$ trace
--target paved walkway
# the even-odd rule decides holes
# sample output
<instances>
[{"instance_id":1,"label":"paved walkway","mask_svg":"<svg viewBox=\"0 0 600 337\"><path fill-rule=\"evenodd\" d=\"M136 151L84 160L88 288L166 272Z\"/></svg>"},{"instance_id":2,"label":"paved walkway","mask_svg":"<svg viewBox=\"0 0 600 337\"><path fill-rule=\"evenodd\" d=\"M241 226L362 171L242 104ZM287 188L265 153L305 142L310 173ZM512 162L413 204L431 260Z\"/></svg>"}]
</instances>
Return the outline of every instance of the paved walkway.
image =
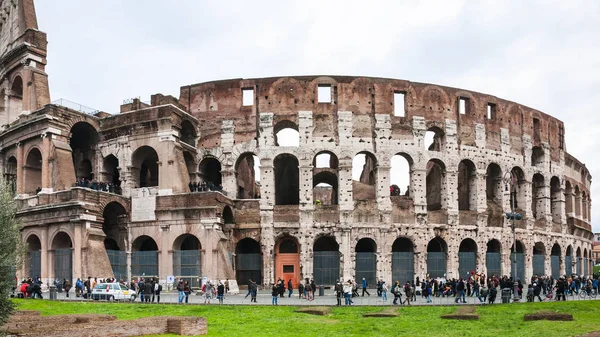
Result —
<instances>
[{"instance_id":1,"label":"paved walkway","mask_svg":"<svg viewBox=\"0 0 600 337\"><path fill-rule=\"evenodd\" d=\"M284 298L278 298L278 305L309 306L313 305L324 306L329 306L336 305L336 298L332 291L326 290L324 296L315 296L314 301L308 301L304 299L299 299L297 291L291 297L287 297L287 292ZM271 305L272 297L268 291L259 291L256 304L250 302L250 296L245 297L247 292L243 291L239 294L233 295L225 295L224 304L229 305ZM388 294L388 301L382 301L381 297L376 296L376 289L370 290L371 296L357 297L353 298L354 305L363 306L387 306L392 305L393 297ZM454 305L455 297L433 297L431 303L426 303L426 299L417 295L417 302L411 302L411 305ZM172 292L162 292L160 302L167 303L176 304L178 299L178 293ZM188 299L188 304L204 304L204 297L193 292ZM76 298L71 290L69 298L66 298L65 293L58 293L57 299L61 300L88 301L81 298ZM479 305L482 303L475 297L466 297L466 304ZM578 300L592 300L588 297L583 299L576 295L574 296L567 296L567 301ZM494 304L501 304L502 300L499 293ZM49 292L43 292L44 299L49 299ZM218 304L218 300L213 298L210 304ZM139 297L135 303L140 303ZM402 296L402 300L405 300L405 296ZM344 303L344 299L342 299L342 306ZM596 299L600 299L599 295ZM541 295L542 299L545 296ZM545 301L550 301L546 298ZM538 301L536 297L535 301Z\"/></svg>"}]
</instances>

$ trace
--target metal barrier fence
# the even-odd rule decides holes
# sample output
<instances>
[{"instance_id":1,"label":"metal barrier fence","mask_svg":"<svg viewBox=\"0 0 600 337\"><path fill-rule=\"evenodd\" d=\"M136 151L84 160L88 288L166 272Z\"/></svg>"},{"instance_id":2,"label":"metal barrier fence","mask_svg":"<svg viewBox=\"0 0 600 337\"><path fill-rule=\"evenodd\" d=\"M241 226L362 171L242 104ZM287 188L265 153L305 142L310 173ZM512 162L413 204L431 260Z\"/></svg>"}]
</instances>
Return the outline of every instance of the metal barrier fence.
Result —
<instances>
[{"instance_id":1,"label":"metal barrier fence","mask_svg":"<svg viewBox=\"0 0 600 337\"><path fill-rule=\"evenodd\" d=\"M262 283L262 255L259 253L252 254L236 254L236 272L237 280L238 284L247 284L248 280L250 279L258 283Z\"/></svg>"},{"instance_id":2,"label":"metal barrier fence","mask_svg":"<svg viewBox=\"0 0 600 337\"><path fill-rule=\"evenodd\" d=\"M409 280L414 280L414 252L392 252L392 283L398 281L402 284ZM390 289L392 285L389 285Z\"/></svg>"},{"instance_id":3,"label":"metal barrier fence","mask_svg":"<svg viewBox=\"0 0 600 337\"><path fill-rule=\"evenodd\" d=\"M516 272L513 268L514 268L513 263L515 255L514 253L511 253L511 258L510 262L511 266L511 275L516 275L518 279L519 279L524 282L525 280L525 255L522 253L516 253L517 264L517 268Z\"/></svg>"},{"instance_id":4,"label":"metal barrier fence","mask_svg":"<svg viewBox=\"0 0 600 337\"><path fill-rule=\"evenodd\" d=\"M488 276L495 275L503 275L502 273L501 260L501 255L500 253L490 252L491 253L486 253L486 264L487 274Z\"/></svg>"},{"instance_id":5,"label":"metal barrier fence","mask_svg":"<svg viewBox=\"0 0 600 337\"><path fill-rule=\"evenodd\" d=\"M565 257L565 274L568 275L572 275L572 256L568 255L566 256Z\"/></svg>"},{"instance_id":6,"label":"metal barrier fence","mask_svg":"<svg viewBox=\"0 0 600 337\"><path fill-rule=\"evenodd\" d=\"M533 257L533 274L536 275L546 275L545 270L545 256L542 254L534 254Z\"/></svg>"},{"instance_id":7,"label":"metal barrier fence","mask_svg":"<svg viewBox=\"0 0 600 337\"><path fill-rule=\"evenodd\" d=\"M317 285L333 285L339 280L340 276L340 256L339 252L335 251L318 251L313 253L313 270L314 280Z\"/></svg>"},{"instance_id":8,"label":"metal barrier fence","mask_svg":"<svg viewBox=\"0 0 600 337\"><path fill-rule=\"evenodd\" d=\"M37 276L41 276L41 251L30 251L29 254L29 277L33 278Z\"/></svg>"},{"instance_id":9,"label":"metal barrier fence","mask_svg":"<svg viewBox=\"0 0 600 337\"><path fill-rule=\"evenodd\" d=\"M355 278L359 284L364 277L369 285L373 285L377 283L377 278L376 274L377 270L377 258L375 252L357 252L355 260Z\"/></svg>"},{"instance_id":10,"label":"metal barrier fence","mask_svg":"<svg viewBox=\"0 0 600 337\"><path fill-rule=\"evenodd\" d=\"M554 279L558 279L560 276L560 256L556 256L552 255L551 258L551 275Z\"/></svg>"},{"instance_id":11,"label":"metal barrier fence","mask_svg":"<svg viewBox=\"0 0 600 337\"><path fill-rule=\"evenodd\" d=\"M64 249L54 249L54 278L60 280L64 279L68 280L72 280L72 248L68 248Z\"/></svg>"},{"instance_id":12,"label":"metal barrier fence","mask_svg":"<svg viewBox=\"0 0 600 337\"><path fill-rule=\"evenodd\" d=\"M446 252L427 252L427 271L430 277L433 278L441 277L445 277L447 265L446 262Z\"/></svg>"},{"instance_id":13,"label":"metal barrier fence","mask_svg":"<svg viewBox=\"0 0 600 337\"><path fill-rule=\"evenodd\" d=\"M151 276L158 276L158 251L133 251L131 257L131 262L132 276L142 276L146 277Z\"/></svg>"},{"instance_id":14,"label":"metal barrier fence","mask_svg":"<svg viewBox=\"0 0 600 337\"><path fill-rule=\"evenodd\" d=\"M173 252L173 266L176 281L180 278L188 282L193 287L200 287L200 279L202 278L201 263L201 252L197 250L177 250Z\"/></svg>"},{"instance_id":15,"label":"metal barrier fence","mask_svg":"<svg viewBox=\"0 0 600 337\"><path fill-rule=\"evenodd\" d=\"M461 277L465 278L468 273L469 275L471 271L473 271L477 270L476 263L476 253L474 252L460 252L458 253L459 259L459 277Z\"/></svg>"},{"instance_id":16,"label":"metal barrier fence","mask_svg":"<svg viewBox=\"0 0 600 337\"><path fill-rule=\"evenodd\" d=\"M127 254L125 251L107 250L108 257L110 262L115 279L120 280L127 280Z\"/></svg>"}]
</instances>

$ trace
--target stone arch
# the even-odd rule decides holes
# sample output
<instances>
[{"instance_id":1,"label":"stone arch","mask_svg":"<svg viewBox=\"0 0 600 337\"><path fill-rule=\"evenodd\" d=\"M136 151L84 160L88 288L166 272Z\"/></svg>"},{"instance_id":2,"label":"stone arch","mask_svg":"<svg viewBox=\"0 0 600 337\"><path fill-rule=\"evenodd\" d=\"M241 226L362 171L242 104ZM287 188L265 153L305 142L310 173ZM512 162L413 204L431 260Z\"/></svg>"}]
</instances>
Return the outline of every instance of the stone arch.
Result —
<instances>
[{"instance_id":1,"label":"stone arch","mask_svg":"<svg viewBox=\"0 0 600 337\"><path fill-rule=\"evenodd\" d=\"M477 271L477 243L473 239L469 238L464 238L461 242L459 246L458 254L459 258L459 264L458 273L459 277L467 278L471 273Z\"/></svg>"},{"instance_id":2,"label":"stone arch","mask_svg":"<svg viewBox=\"0 0 600 337\"><path fill-rule=\"evenodd\" d=\"M543 175L539 173L533 174L532 183L532 214L535 220L540 219L545 216L544 212L546 207L545 187L545 180Z\"/></svg>"},{"instance_id":3,"label":"stone arch","mask_svg":"<svg viewBox=\"0 0 600 337\"><path fill-rule=\"evenodd\" d=\"M565 252L565 274L569 276L573 275L573 250L571 245L568 245Z\"/></svg>"},{"instance_id":4,"label":"stone arch","mask_svg":"<svg viewBox=\"0 0 600 337\"><path fill-rule=\"evenodd\" d=\"M222 168L221 163L216 157L208 156L203 158L199 165L199 174L202 182L206 183L208 190L222 190L222 174L221 172Z\"/></svg>"},{"instance_id":5,"label":"stone arch","mask_svg":"<svg viewBox=\"0 0 600 337\"><path fill-rule=\"evenodd\" d=\"M237 242L235 250L236 265L235 267L237 284L246 284L250 279L258 284L262 284L263 280L262 271L262 253L260 245L257 241L251 238L245 238Z\"/></svg>"},{"instance_id":6,"label":"stone arch","mask_svg":"<svg viewBox=\"0 0 600 337\"><path fill-rule=\"evenodd\" d=\"M415 278L414 275L414 259L415 247L412 240L406 237L397 237L392 245L392 281L402 284L408 281L413 282Z\"/></svg>"},{"instance_id":7,"label":"stone arch","mask_svg":"<svg viewBox=\"0 0 600 337\"><path fill-rule=\"evenodd\" d=\"M97 129L93 126L85 121L80 121L73 125L70 130L70 146L72 150L72 154L73 164L77 180L82 179L91 180L95 179L94 174L95 160L96 148L100 138Z\"/></svg>"},{"instance_id":8,"label":"stone arch","mask_svg":"<svg viewBox=\"0 0 600 337\"><path fill-rule=\"evenodd\" d=\"M273 128L275 146L291 146L298 147L300 138L298 125L290 120L282 120L277 123Z\"/></svg>"},{"instance_id":9,"label":"stone arch","mask_svg":"<svg viewBox=\"0 0 600 337\"><path fill-rule=\"evenodd\" d=\"M321 285L333 285L340 279L340 258L339 245L334 236L328 235L322 235L315 239L313 246L313 272L315 283Z\"/></svg>"},{"instance_id":10,"label":"stone arch","mask_svg":"<svg viewBox=\"0 0 600 337\"><path fill-rule=\"evenodd\" d=\"M515 253L515 244L512 245L511 250L511 276L523 281L525 280L525 245L520 240L516 240L516 256ZM515 272L514 268L514 262L516 259L516 266L517 268Z\"/></svg>"},{"instance_id":11,"label":"stone arch","mask_svg":"<svg viewBox=\"0 0 600 337\"><path fill-rule=\"evenodd\" d=\"M293 154L283 153L274 158L275 196L275 205L299 205L299 192L300 188L299 177L299 161Z\"/></svg>"},{"instance_id":12,"label":"stone arch","mask_svg":"<svg viewBox=\"0 0 600 337\"><path fill-rule=\"evenodd\" d=\"M27 273L27 276L32 278L41 277L42 273L41 252L42 247L40 237L35 233L31 233L25 238L25 242L27 245L27 254L25 260L25 265L24 272Z\"/></svg>"},{"instance_id":13,"label":"stone arch","mask_svg":"<svg viewBox=\"0 0 600 337\"><path fill-rule=\"evenodd\" d=\"M260 188L258 183L260 180L260 170L258 167L260 163L260 159L252 152L245 152L240 154L235 165L235 170L237 193L237 199L255 199L260 198Z\"/></svg>"},{"instance_id":14,"label":"stone arch","mask_svg":"<svg viewBox=\"0 0 600 337\"><path fill-rule=\"evenodd\" d=\"M446 241L440 237L436 236L428 242L427 249L427 272L431 278L446 277L447 263L447 259L448 247Z\"/></svg>"},{"instance_id":15,"label":"stone arch","mask_svg":"<svg viewBox=\"0 0 600 337\"><path fill-rule=\"evenodd\" d=\"M145 145L138 148L133 152L132 159L132 177L136 188L139 187L148 187L159 186L159 158L158 154L154 148L150 146Z\"/></svg>"},{"instance_id":16,"label":"stone arch","mask_svg":"<svg viewBox=\"0 0 600 337\"><path fill-rule=\"evenodd\" d=\"M445 147L445 133L441 128L436 126L432 126L427 129L424 136L424 142L425 150L430 151L434 151L438 152L442 151Z\"/></svg>"},{"instance_id":17,"label":"stone arch","mask_svg":"<svg viewBox=\"0 0 600 337\"><path fill-rule=\"evenodd\" d=\"M323 150L316 153L313 159L313 167L316 168L338 169L339 163L338 156L334 152L327 150Z\"/></svg>"},{"instance_id":18,"label":"stone arch","mask_svg":"<svg viewBox=\"0 0 600 337\"><path fill-rule=\"evenodd\" d=\"M427 210L430 211L440 210L446 207L446 196L447 196L445 180L446 174L446 166L440 159L432 159L427 163L426 170L426 188Z\"/></svg>"},{"instance_id":19,"label":"stone arch","mask_svg":"<svg viewBox=\"0 0 600 337\"><path fill-rule=\"evenodd\" d=\"M551 263L551 275L554 279L558 279L561 275L560 270L562 250L558 242L555 242L553 246L552 247L550 255Z\"/></svg>"},{"instance_id":20,"label":"stone arch","mask_svg":"<svg viewBox=\"0 0 600 337\"><path fill-rule=\"evenodd\" d=\"M471 160L465 159L460 161L457 174L458 176L458 202L459 210L476 210L477 204L477 170L475 164Z\"/></svg>"},{"instance_id":21,"label":"stone arch","mask_svg":"<svg viewBox=\"0 0 600 337\"><path fill-rule=\"evenodd\" d=\"M191 122L187 120L183 120L181 123L180 135L180 139L182 142L187 144L195 148L196 147L195 145L197 134L196 130L194 126Z\"/></svg>"},{"instance_id":22,"label":"stone arch","mask_svg":"<svg viewBox=\"0 0 600 337\"><path fill-rule=\"evenodd\" d=\"M296 237L289 235L283 235L276 241L275 248L275 273L276 279L291 280L294 288L297 288L300 281L300 245Z\"/></svg>"},{"instance_id":23,"label":"stone arch","mask_svg":"<svg viewBox=\"0 0 600 337\"><path fill-rule=\"evenodd\" d=\"M496 163L490 163L487 168L486 173L486 197L488 201L493 201L498 205L502 205L502 171L500 166Z\"/></svg>"},{"instance_id":24,"label":"stone arch","mask_svg":"<svg viewBox=\"0 0 600 337\"><path fill-rule=\"evenodd\" d=\"M223 208L222 215L223 223L226 224L235 224L234 218L234 214L231 207L230 206L226 206Z\"/></svg>"},{"instance_id":25,"label":"stone arch","mask_svg":"<svg viewBox=\"0 0 600 337\"><path fill-rule=\"evenodd\" d=\"M587 195L585 190L583 190L581 194L583 196L581 197L582 203L582 219L585 221L587 221L588 217L588 212L587 214L588 206L587 208L588 200Z\"/></svg>"},{"instance_id":26,"label":"stone arch","mask_svg":"<svg viewBox=\"0 0 600 337\"><path fill-rule=\"evenodd\" d=\"M429 106L430 110L435 111L440 111L442 112L448 109L450 105L450 100L446 92L441 88L437 86L433 85L428 85L421 90L421 102L424 107Z\"/></svg>"},{"instance_id":27,"label":"stone arch","mask_svg":"<svg viewBox=\"0 0 600 337\"><path fill-rule=\"evenodd\" d=\"M570 181L566 181L565 185L565 189L564 193L565 197L565 206L566 212L567 214L572 213L574 212L573 205L573 190Z\"/></svg>"},{"instance_id":28,"label":"stone arch","mask_svg":"<svg viewBox=\"0 0 600 337\"><path fill-rule=\"evenodd\" d=\"M23 169L24 177L23 176L24 182L24 192L28 194L34 194L41 189L42 181L42 160L43 162L42 152L36 147L32 147L29 151L26 156L25 165Z\"/></svg>"},{"instance_id":29,"label":"stone arch","mask_svg":"<svg viewBox=\"0 0 600 337\"><path fill-rule=\"evenodd\" d=\"M582 267L582 255L581 248L579 247L577 247L576 252L576 271L575 271L577 275L582 275L583 272Z\"/></svg>"},{"instance_id":30,"label":"stone arch","mask_svg":"<svg viewBox=\"0 0 600 337\"><path fill-rule=\"evenodd\" d=\"M159 247L156 240L148 235L141 235L133 240L132 245L131 261L132 277L158 277L159 267Z\"/></svg>"},{"instance_id":31,"label":"stone arch","mask_svg":"<svg viewBox=\"0 0 600 337\"><path fill-rule=\"evenodd\" d=\"M561 197L562 191L561 187L560 180L557 176L553 176L550 181L551 212L552 216L552 222L559 224L562 222L562 208Z\"/></svg>"},{"instance_id":32,"label":"stone arch","mask_svg":"<svg viewBox=\"0 0 600 337\"><path fill-rule=\"evenodd\" d=\"M187 282L193 287L201 287L200 280L202 277L201 260L202 262L202 246L200 241L194 234L186 233L178 236L173 242L172 248L173 252L173 274L176 279L182 279Z\"/></svg>"},{"instance_id":33,"label":"stone arch","mask_svg":"<svg viewBox=\"0 0 600 337\"><path fill-rule=\"evenodd\" d=\"M534 166L541 165L544 163L544 158L545 154L543 149L539 146L535 146L532 148L531 161L531 166L536 167Z\"/></svg>"},{"instance_id":34,"label":"stone arch","mask_svg":"<svg viewBox=\"0 0 600 337\"><path fill-rule=\"evenodd\" d=\"M105 248L108 250L125 250L125 238L121 237L120 228L120 224L123 220L122 219L127 217L127 210L121 203L114 201L107 203L103 210L103 219L104 219L102 228L106 236L105 242ZM108 243L112 244L112 242L107 242L107 240L113 240L117 245L117 249L113 249L116 247L110 247L106 244Z\"/></svg>"},{"instance_id":35,"label":"stone arch","mask_svg":"<svg viewBox=\"0 0 600 337\"><path fill-rule=\"evenodd\" d=\"M368 285L375 285L377 281L377 243L371 238L363 237L355 244L355 280L360 283L362 279L366 280Z\"/></svg>"},{"instance_id":36,"label":"stone arch","mask_svg":"<svg viewBox=\"0 0 600 337\"><path fill-rule=\"evenodd\" d=\"M581 198L581 191L579 185L576 185L574 189L574 197L575 201L574 208L575 215L576 217L580 217L581 215L581 205L582 207Z\"/></svg>"},{"instance_id":37,"label":"stone arch","mask_svg":"<svg viewBox=\"0 0 600 337\"><path fill-rule=\"evenodd\" d=\"M492 239L487 242L486 248L487 246L486 253L486 268L488 277L495 275L499 278L502 274L502 245L500 241L496 239Z\"/></svg>"},{"instance_id":38,"label":"stone arch","mask_svg":"<svg viewBox=\"0 0 600 337\"><path fill-rule=\"evenodd\" d=\"M54 279L63 280L68 280L72 282L73 276L73 263L72 259L73 241L70 235L63 231L57 231L54 235L51 241L51 248L53 252L53 261Z\"/></svg>"},{"instance_id":39,"label":"stone arch","mask_svg":"<svg viewBox=\"0 0 600 337\"><path fill-rule=\"evenodd\" d=\"M376 198L377 170L377 166L378 164L376 156L372 153L368 151L360 151L353 157L352 161L353 197L354 200L371 200ZM362 164L362 169L358 171L358 169Z\"/></svg>"},{"instance_id":40,"label":"stone arch","mask_svg":"<svg viewBox=\"0 0 600 337\"><path fill-rule=\"evenodd\" d=\"M23 96L24 90L23 81L20 73L13 78L11 85L11 88L9 98L9 108L11 111L9 112L10 116L18 116L23 110Z\"/></svg>"},{"instance_id":41,"label":"stone arch","mask_svg":"<svg viewBox=\"0 0 600 337\"><path fill-rule=\"evenodd\" d=\"M4 180L8 185L10 190L13 195L16 194L17 180L18 179L17 175L17 171L18 163L16 157L11 155L6 160L4 167ZM0 101L4 100L0 94Z\"/></svg>"},{"instance_id":42,"label":"stone arch","mask_svg":"<svg viewBox=\"0 0 600 337\"><path fill-rule=\"evenodd\" d=\"M313 196L315 203L325 205L338 205L338 177L336 173L326 171L322 171L314 175L313 180Z\"/></svg>"},{"instance_id":43,"label":"stone arch","mask_svg":"<svg viewBox=\"0 0 600 337\"><path fill-rule=\"evenodd\" d=\"M412 174L414 161L410 155L404 152L398 152L391 157L390 164L390 196L397 196L403 195L408 196L413 196L410 192L412 189ZM406 186L403 194L402 188Z\"/></svg>"},{"instance_id":44,"label":"stone arch","mask_svg":"<svg viewBox=\"0 0 600 337\"><path fill-rule=\"evenodd\" d=\"M120 187L121 183L120 176L120 167L119 160L114 154L110 154L103 158L103 166L102 179L104 182L112 184L114 191L110 191L119 194Z\"/></svg>"},{"instance_id":45,"label":"stone arch","mask_svg":"<svg viewBox=\"0 0 600 337\"><path fill-rule=\"evenodd\" d=\"M511 169L511 176L512 182L510 185L510 201L512 206L514 206L514 209L520 211L524 218L525 216L523 208L525 206L526 192L526 182L525 175L523 171L519 166L516 166Z\"/></svg>"},{"instance_id":46,"label":"stone arch","mask_svg":"<svg viewBox=\"0 0 600 337\"><path fill-rule=\"evenodd\" d=\"M535 275L542 276L546 274L545 271L546 250L545 245L541 242L535 242L532 253L533 255L533 274Z\"/></svg>"}]
</instances>

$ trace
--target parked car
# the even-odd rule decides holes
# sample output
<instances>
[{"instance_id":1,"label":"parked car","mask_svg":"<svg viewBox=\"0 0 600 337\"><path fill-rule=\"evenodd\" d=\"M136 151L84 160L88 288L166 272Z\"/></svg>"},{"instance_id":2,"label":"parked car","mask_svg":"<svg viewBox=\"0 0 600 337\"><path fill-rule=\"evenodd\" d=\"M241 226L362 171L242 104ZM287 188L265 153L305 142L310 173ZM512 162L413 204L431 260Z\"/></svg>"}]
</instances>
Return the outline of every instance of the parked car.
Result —
<instances>
[{"instance_id":1,"label":"parked car","mask_svg":"<svg viewBox=\"0 0 600 337\"><path fill-rule=\"evenodd\" d=\"M91 298L94 300L101 300L116 301L123 300L134 301L138 295L134 291L129 289L126 285L121 284L114 282L116 283L100 283L96 285L92 291Z\"/></svg>"}]
</instances>

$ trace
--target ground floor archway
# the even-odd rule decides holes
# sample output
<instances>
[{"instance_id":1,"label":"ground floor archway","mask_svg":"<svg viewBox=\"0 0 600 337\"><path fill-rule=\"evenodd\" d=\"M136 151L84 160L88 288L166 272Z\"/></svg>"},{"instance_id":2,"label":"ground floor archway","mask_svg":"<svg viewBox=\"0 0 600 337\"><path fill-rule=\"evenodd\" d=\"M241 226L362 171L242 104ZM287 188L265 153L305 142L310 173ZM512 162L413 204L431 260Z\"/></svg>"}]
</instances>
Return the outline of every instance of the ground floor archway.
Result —
<instances>
[{"instance_id":1,"label":"ground floor archway","mask_svg":"<svg viewBox=\"0 0 600 337\"><path fill-rule=\"evenodd\" d=\"M486 268L488 277L495 275L498 277L502 277L502 264L501 245L499 241L495 239L488 241L487 245L486 258Z\"/></svg>"},{"instance_id":2,"label":"ground floor archway","mask_svg":"<svg viewBox=\"0 0 600 337\"><path fill-rule=\"evenodd\" d=\"M54 263L54 279L59 281L68 280L72 282L73 276L73 261L72 257L73 253L73 245L70 236L64 232L58 232L55 236L52 242L52 246L54 257L53 261Z\"/></svg>"},{"instance_id":3,"label":"ground floor archway","mask_svg":"<svg viewBox=\"0 0 600 337\"><path fill-rule=\"evenodd\" d=\"M446 277L447 269L447 245L445 241L439 237L436 237L429 242L427 248L427 272L431 278Z\"/></svg>"},{"instance_id":4,"label":"ground floor archway","mask_svg":"<svg viewBox=\"0 0 600 337\"><path fill-rule=\"evenodd\" d=\"M202 272L201 267L201 246L200 242L196 236L189 234L183 234L174 241L173 248L173 274L176 280L182 279L189 282L192 287L200 287L201 285Z\"/></svg>"},{"instance_id":5,"label":"ground floor archway","mask_svg":"<svg viewBox=\"0 0 600 337\"><path fill-rule=\"evenodd\" d=\"M323 236L316 240L313 246L313 270L314 280L317 285L333 285L340 279L340 259L339 246L335 238L328 236Z\"/></svg>"},{"instance_id":6,"label":"ground floor archway","mask_svg":"<svg viewBox=\"0 0 600 337\"><path fill-rule=\"evenodd\" d=\"M284 280L286 285L290 279L295 290L297 289L300 281L300 250L299 245L296 239L290 236L285 236L278 241L275 247L275 275L276 279L280 278Z\"/></svg>"},{"instance_id":7,"label":"ground floor archway","mask_svg":"<svg viewBox=\"0 0 600 337\"><path fill-rule=\"evenodd\" d=\"M516 253L514 253L514 243L511 249L511 276L525 282L525 249L523 243L517 240L516 245ZM515 268L515 260L516 262L516 271Z\"/></svg>"},{"instance_id":8,"label":"ground floor archway","mask_svg":"<svg viewBox=\"0 0 600 337\"><path fill-rule=\"evenodd\" d=\"M392 283L397 281L402 284L408 281L414 281L414 246L411 240L404 237L400 237L395 240L392 246Z\"/></svg>"},{"instance_id":9,"label":"ground floor archway","mask_svg":"<svg viewBox=\"0 0 600 337\"><path fill-rule=\"evenodd\" d=\"M258 242L250 238L246 238L241 240L237 243L235 251L236 255L236 279L239 284L247 284L251 280L261 285L263 279L262 274L262 255L260 245Z\"/></svg>"},{"instance_id":10,"label":"ground floor archway","mask_svg":"<svg viewBox=\"0 0 600 337\"><path fill-rule=\"evenodd\" d=\"M461 241L459 248L459 276L466 279L471 273L476 271L477 267L477 245L474 240L468 238Z\"/></svg>"},{"instance_id":11,"label":"ground floor archway","mask_svg":"<svg viewBox=\"0 0 600 337\"><path fill-rule=\"evenodd\" d=\"M142 277L159 277L158 247L155 241L151 237L143 235L135 239L132 246L131 266L133 278Z\"/></svg>"},{"instance_id":12,"label":"ground floor archway","mask_svg":"<svg viewBox=\"0 0 600 337\"><path fill-rule=\"evenodd\" d=\"M376 253L377 247L375 241L369 238L363 238L358 241L355 248L355 278L358 283L364 278L369 286L375 286L377 282L377 257Z\"/></svg>"}]
</instances>

